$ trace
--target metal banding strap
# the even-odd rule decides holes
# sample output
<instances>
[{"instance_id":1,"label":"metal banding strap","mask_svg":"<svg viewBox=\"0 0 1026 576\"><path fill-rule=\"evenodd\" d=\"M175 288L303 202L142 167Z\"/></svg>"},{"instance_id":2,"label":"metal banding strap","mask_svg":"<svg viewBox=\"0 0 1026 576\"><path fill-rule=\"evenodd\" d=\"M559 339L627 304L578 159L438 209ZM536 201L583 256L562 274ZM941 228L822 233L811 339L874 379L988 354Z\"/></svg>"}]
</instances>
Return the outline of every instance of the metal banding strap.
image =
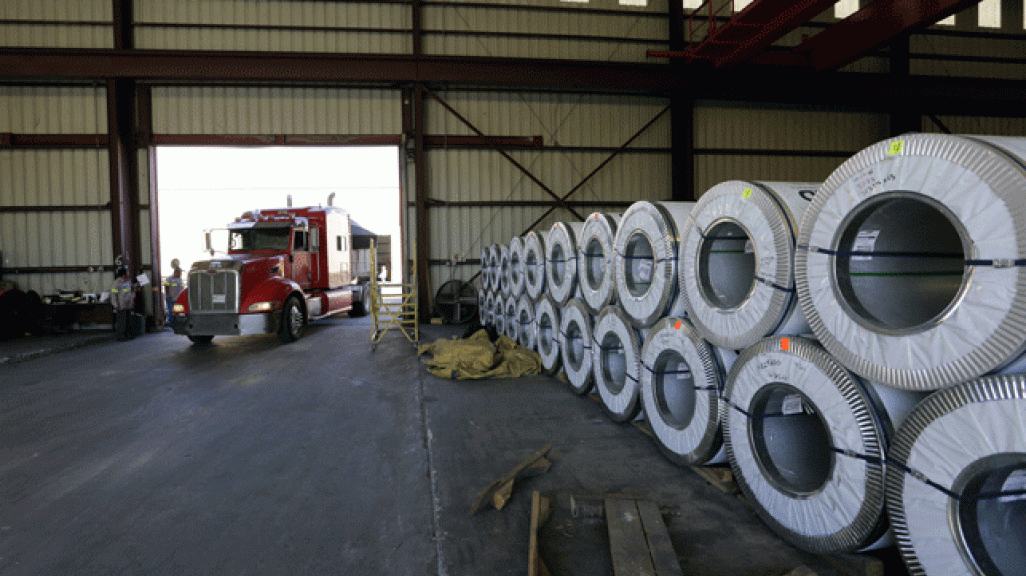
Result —
<instances>
[{"instance_id":1,"label":"metal banding strap","mask_svg":"<svg viewBox=\"0 0 1026 576\"><path fill-rule=\"evenodd\" d=\"M908 252L892 251L882 251L834 250L806 245L798 245L797 249L832 256L849 257L856 256L917 259L935 258L940 259L962 259L964 254L950 253ZM964 266L1004 268L1019 267L1026 267L1026 258L995 258L991 259L963 259Z\"/></svg>"},{"instance_id":2,"label":"metal banding strap","mask_svg":"<svg viewBox=\"0 0 1026 576\"><path fill-rule=\"evenodd\" d=\"M754 278L757 281L774 289L788 293L795 293L797 288L791 287L792 288L785 287L774 282L770 280L756 275Z\"/></svg>"},{"instance_id":3,"label":"metal banding strap","mask_svg":"<svg viewBox=\"0 0 1026 576\"><path fill-rule=\"evenodd\" d=\"M663 376L663 375L686 374L690 374L694 373L690 369L666 371L657 371L643 362L640 362L641 366L649 372L655 375ZM722 388L714 385L707 386L692 386L693 389L697 391L715 391L722 392ZM722 399L722 396L717 396Z\"/></svg>"}]
</instances>

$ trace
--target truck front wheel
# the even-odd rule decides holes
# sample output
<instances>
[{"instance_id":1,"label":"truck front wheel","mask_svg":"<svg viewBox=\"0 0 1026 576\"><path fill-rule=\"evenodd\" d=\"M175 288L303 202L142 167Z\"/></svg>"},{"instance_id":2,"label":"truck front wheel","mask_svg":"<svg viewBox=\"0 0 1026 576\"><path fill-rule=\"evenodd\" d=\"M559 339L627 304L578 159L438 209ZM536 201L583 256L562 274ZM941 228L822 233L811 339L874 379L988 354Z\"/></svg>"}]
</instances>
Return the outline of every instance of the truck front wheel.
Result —
<instances>
[{"instance_id":1,"label":"truck front wheel","mask_svg":"<svg viewBox=\"0 0 1026 576\"><path fill-rule=\"evenodd\" d=\"M362 280L359 285L361 289L359 293L360 295L359 299L356 298L355 292L351 309L349 313L349 317L361 317L367 315L368 311L369 288Z\"/></svg>"},{"instance_id":2,"label":"truck front wheel","mask_svg":"<svg viewBox=\"0 0 1026 576\"><path fill-rule=\"evenodd\" d=\"M302 334L304 323L303 313L298 300L295 296L288 298L283 308L278 331L278 336L282 343L289 343L298 339Z\"/></svg>"}]
</instances>

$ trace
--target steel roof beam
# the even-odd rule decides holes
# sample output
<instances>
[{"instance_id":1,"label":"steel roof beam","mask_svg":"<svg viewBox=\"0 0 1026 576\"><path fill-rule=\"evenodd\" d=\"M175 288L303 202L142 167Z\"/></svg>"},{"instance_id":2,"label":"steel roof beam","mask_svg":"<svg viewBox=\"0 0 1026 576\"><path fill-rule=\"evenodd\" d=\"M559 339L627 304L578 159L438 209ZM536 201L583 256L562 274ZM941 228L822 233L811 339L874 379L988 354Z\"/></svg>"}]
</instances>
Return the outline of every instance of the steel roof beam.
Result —
<instances>
[{"instance_id":1,"label":"steel roof beam","mask_svg":"<svg viewBox=\"0 0 1026 576\"><path fill-rule=\"evenodd\" d=\"M815 69L819 71L833 70L852 62L896 36L920 27L927 26L978 3L981 0L875 0L850 16L803 42L795 48L795 52L808 54Z\"/></svg>"},{"instance_id":2,"label":"steel roof beam","mask_svg":"<svg viewBox=\"0 0 1026 576\"><path fill-rule=\"evenodd\" d=\"M722 56L714 58L714 63L718 67L748 60L790 32L796 29L835 4L838 0L755 0L726 24L719 29L716 39L729 42Z\"/></svg>"}]
</instances>

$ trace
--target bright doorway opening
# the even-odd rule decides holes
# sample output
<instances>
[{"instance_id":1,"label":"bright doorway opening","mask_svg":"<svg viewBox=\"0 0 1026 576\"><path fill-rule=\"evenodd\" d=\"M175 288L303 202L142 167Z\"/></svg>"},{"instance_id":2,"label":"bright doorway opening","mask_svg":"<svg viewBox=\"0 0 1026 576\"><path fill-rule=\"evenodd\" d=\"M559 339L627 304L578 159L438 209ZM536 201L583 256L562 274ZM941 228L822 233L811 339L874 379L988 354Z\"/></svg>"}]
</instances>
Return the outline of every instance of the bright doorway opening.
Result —
<instances>
[{"instance_id":1,"label":"bright doorway opening","mask_svg":"<svg viewBox=\"0 0 1026 576\"><path fill-rule=\"evenodd\" d=\"M293 206L327 205L329 195L335 193L333 204L348 211L353 221L376 235L390 235L393 267L401 264L399 150L394 146L352 147L292 146L270 147L186 146L159 146L156 150L157 197L159 217L160 262L164 276L171 273L171 260L177 258L186 273L194 261L208 259L204 244L204 230L224 227L247 210L286 207L289 195ZM401 281L400 275L389 268L389 281Z\"/></svg>"}]
</instances>

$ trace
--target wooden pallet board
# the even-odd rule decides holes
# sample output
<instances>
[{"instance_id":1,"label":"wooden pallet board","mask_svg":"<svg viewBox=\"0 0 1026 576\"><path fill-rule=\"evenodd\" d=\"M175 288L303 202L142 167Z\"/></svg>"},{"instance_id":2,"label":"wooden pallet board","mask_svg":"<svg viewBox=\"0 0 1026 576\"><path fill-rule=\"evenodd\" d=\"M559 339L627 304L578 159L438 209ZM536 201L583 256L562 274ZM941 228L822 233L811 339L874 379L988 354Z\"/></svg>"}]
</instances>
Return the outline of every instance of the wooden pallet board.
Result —
<instances>
[{"instance_id":1,"label":"wooden pallet board","mask_svg":"<svg viewBox=\"0 0 1026 576\"><path fill-rule=\"evenodd\" d=\"M605 513L609 535L611 556L614 576L682 576L680 565L672 546L668 532L657 505L649 501L618 498L606 498L605 503Z\"/></svg>"}]
</instances>

